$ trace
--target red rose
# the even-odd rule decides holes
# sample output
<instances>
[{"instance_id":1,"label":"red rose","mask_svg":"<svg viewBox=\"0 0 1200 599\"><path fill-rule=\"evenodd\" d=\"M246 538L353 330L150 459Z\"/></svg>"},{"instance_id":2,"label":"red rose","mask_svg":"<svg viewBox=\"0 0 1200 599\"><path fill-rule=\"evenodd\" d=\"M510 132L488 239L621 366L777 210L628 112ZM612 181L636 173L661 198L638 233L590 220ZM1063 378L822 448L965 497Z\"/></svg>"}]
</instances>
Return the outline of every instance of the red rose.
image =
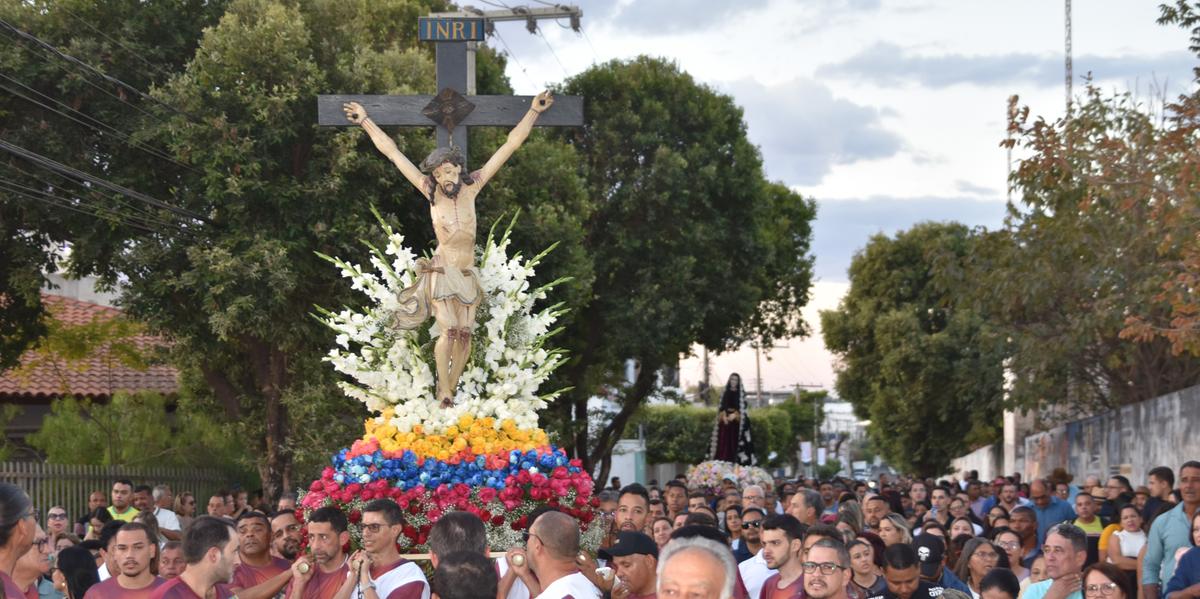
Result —
<instances>
[{"instance_id":1,"label":"red rose","mask_svg":"<svg viewBox=\"0 0 1200 599\"><path fill-rule=\"evenodd\" d=\"M324 486L321 480L315 480L310 484L309 491L313 492L320 491Z\"/></svg>"},{"instance_id":2,"label":"red rose","mask_svg":"<svg viewBox=\"0 0 1200 599\"><path fill-rule=\"evenodd\" d=\"M569 472L567 468L561 466L555 467L552 472L552 478L559 479L565 479L569 477Z\"/></svg>"},{"instance_id":3,"label":"red rose","mask_svg":"<svg viewBox=\"0 0 1200 599\"><path fill-rule=\"evenodd\" d=\"M491 519L491 524L496 527L503 525L504 521L503 516L499 515L494 515Z\"/></svg>"},{"instance_id":4,"label":"red rose","mask_svg":"<svg viewBox=\"0 0 1200 599\"><path fill-rule=\"evenodd\" d=\"M497 495L497 491L491 487L482 487L478 493L478 500L483 503L488 503L494 500Z\"/></svg>"},{"instance_id":5,"label":"red rose","mask_svg":"<svg viewBox=\"0 0 1200 599\"><path fill-rule=\"evenodd\" d=\"M360 510L352 510L348 515L348 520L352 523L356 523L360 522L362 518L362 514Z\"/></svg>"}]
</instances>

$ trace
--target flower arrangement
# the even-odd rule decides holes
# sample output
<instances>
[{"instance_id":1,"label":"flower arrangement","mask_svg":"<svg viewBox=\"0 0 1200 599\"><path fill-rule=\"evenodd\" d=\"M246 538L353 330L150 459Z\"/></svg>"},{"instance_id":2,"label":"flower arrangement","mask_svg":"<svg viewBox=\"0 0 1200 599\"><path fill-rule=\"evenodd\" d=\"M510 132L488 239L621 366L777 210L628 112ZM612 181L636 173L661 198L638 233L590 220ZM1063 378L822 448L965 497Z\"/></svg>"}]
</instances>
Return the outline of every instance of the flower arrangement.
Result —
<instances>
[{"instance_id":1,"label":"flower arrangement","mask_svg":"<svg viewBox=\"0 0 1200 599\"><path fill-rule=\"evenodd\" d=\"M335 258L327 257L351 283L351 287L366 294L371 304L361 310L346 308L337 313L322 310L319 318L336 333L336 345L325 358L335 369L353 379L339 385L347 395L363 402L372 412L388 415L376 417L376 424L403 433L443 435L465 415L480 418L490 417L498 430L506 420L522 431L537 429L537 414L558 392L538 396L537 389L565 359L564 351L546 348L546 341L560 330L551 327L563 311L560 303L535 311L534 307L561 279L531 290L528 279L548 250L528 260L506 254L512 223L498 239L491 230L479 258L479 280L485 296L477 311L477 323L472 350L452 407L444 409L435 397L431 338L437 335L436 323L426 331L398 329L390 324L399 306L397 295L416 280L417 255L403 245L404 236L383 224L389 240L383 253L370 245L372 270Z\"/></svg>"},{"instance_id":2,"label":"flower arrangement","mask_svg":"<svg viewBox=\"0 0 1200 599\"><path fill-rule=\"evenodd\" d=\"M391 325L399 293L416 279L416 256L403 245L404 237L381 221L389 238L384 252L371 247L370 269L326 256L368 301L366 308L321 312L319 318L336 333L336 344L325 360L351 380L341 383L342 390L377 414L364 422L364 436L334 456L330 467L302 493L298 515L304 520L316 508L335 505L348 515L353 546L360 546L361 509L372 499L391 498L407 512L400 544L401 551L424 551L430 527L447 511L464 510L478 515L485 524L490 547L497 551L520 545L530 512L542 505L554 507L580 520L585 548L597 548L606 528L592 511L598 504L589 474L550 443L547 434L537 426L537 411L557 394L537 395L537 389L565 359L562 351L546 348L546 341L558 331L551 327L563 311L558 304L535 311L535 306L559 280L533 290L527 281L546 252L527 260L506 255L512 223L498 239L491 230L479 256L482 297L472 351L453 406L445 409L435 397L430 340L437 336L436 324L427 331L403 330Z\"/></svg>"},{"instance_id":3,"label":"flower arrangement","mask_svg":"<svg viewBox=\"0 0 1200 599\"><path fill-rule=\"evenodd\" d=\"M745 466L723 461L711 460L689 467L686 474L688 487L704 489L715 494L721 487L722 483L727 477L731 477L740 489L750 485L758 485L768 489L774 486L774 479L766 470L755 466Z\"/></svg>"}]
</instances>

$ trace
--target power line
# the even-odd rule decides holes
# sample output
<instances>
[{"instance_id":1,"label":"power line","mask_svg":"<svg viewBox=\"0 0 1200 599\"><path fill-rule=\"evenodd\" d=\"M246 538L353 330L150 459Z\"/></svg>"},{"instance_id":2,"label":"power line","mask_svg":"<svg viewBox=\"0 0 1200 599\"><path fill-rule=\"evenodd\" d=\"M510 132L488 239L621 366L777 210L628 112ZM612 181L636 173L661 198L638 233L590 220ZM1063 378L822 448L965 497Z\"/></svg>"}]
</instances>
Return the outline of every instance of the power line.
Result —
<instances>
[{"instance_id":1,"label":"power line","mask_svg":"<svg viewBox=\"0 0 1200 599\"><path fill-rule=\"evenodd\" d=\"M536 34L541 37L560 67L563 71L565 77L569 79L570 74L562 62L540 27L537 27Z\"/></svg>"},{"instance_id":2,"label":"power line","mask_svg":"<svg viewBox=\"0 0 1200 599\"><path fill-rule=\"evenodd\" d=\"M76 21L82 24L110 42L125 50L130 55L157 72L165 78L169 78L170 74L157 65L153 64L138 52L130 48L118 40L108 35L88 21L80 17L60 4L54 6L54 9L65 13Z\"/></svg>"},{"instance_id":3,"label":"power line","mask_svg":"<svg viewBox=\"0 0 1200 599\"><path fill-rule=\"evenodd\" d=\"M198 121L197 118L141 91L135 87L117 78L107 74L99 70L87 63L63 52L49 43L33 35L18 28L4 20L0 18L0 29L4 29L21 39L25 40L69 63L79 67L99 77L106 82L119 86L146 100L164 107L176 113Z\"/></svg>"},{"instance_id":4,"label":"power line","mask_svg":"<svg viewBox=\"0 0 1200 599\"><path fill-rule=\"evenodd\" d=\"M85 215L103 219L116 221L120 224L143 230L152 233L157 231L144 225L128 220L115 213L107 213L101 210L86 208L72 203L68 200L55 195L0 179L0 191L30 200L62 208Z\"/></svg>"},{"instance_id":5,"label":"power line","mask_svg":"<svg viewBox=\"0 0 1200 599\"><path fill-rule=\"evenodd\" d=\"M52 190L61 190L75 196L81 204L85 204L83 197L89 195L105 201L114 201L124 208L128 209L132 213L122 216L162 227L169 227L178 230L183 230L178 223L162 219L159 215L135 204L130 204L119 196L107 197L100 195L98 191L84 184L61 173L50 171L55 175L75 188L50 181L15 165L10 162L0 162L4 166L34 180ZM99 209L111 210L115 213L122 214L113 209L100 205Z\"/></svg>"},{"instance_id":6,"label":"power line","mask_svg":"<svg viewBox=\"0 0 1200 599\"><path fill-rule=\"evenodd\" d=\"M165 160L195 173L200 173L200 171L175 159L167 154L135 140L129 135L104 122L92 117L13 78L0 73L0 77L12 82L29 91L50 101L67 110L91 121L90 123L63 112L0 83L0 88L43 108L58 114L101 133L113 135L130 146L141 150L160 159Z\"/></svg>"},{"instance_id":7,"label":"power line","mask_svg":"<svg viewBox=\"0 0 1200 599\"><path fill-rule=\"evenodd\" d=\"M525 76L529 79L532 87L537 88L538 84L534 81L532 77L528 72L526 68L516 56L507 44L497 28L493 32L496 37L504 47L506 52L513 60L517 65Z\"/></svg>"},{"instance_id":8,"label":"power line","mask_svg":"<svg viewBox=\"0 0 1200 599\"><path fill-rule=\"evenodd\" d=\"M186 209L174 206L151 197L147 195L124 187L65 165L0 139L0 149L24 158L30 162L57 172L65 173L93 184L146 204L167 210L178 215L187 217L198 221L209 222L203 215Z\"/></svg>"}]
</instances>

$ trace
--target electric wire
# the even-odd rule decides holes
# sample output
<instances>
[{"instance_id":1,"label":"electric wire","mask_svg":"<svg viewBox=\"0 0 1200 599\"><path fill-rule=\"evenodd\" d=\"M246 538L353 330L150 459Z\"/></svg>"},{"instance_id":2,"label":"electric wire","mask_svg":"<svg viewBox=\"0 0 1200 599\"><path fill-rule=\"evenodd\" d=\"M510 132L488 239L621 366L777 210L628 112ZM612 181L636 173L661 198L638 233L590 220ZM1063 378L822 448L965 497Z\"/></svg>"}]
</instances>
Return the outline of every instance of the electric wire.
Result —
<instances>
[{"instance_id":1,"label":"electric wire","mask_svg":"<svg viewBox=\"0 0 1200 599\"><path fill-rule=\"evenodd\" d=\"M69 63L77 66L97 76L108 83L119 86L140 97L150 102L157 104L174 112L199 122L198 118L147 94L133 86L117 78L102 72L89 64L62 51L38 37L22 30L0 18L0 28L5 30L21 39L25 40Z\"/></svg>"},{"instance_id":2,"label":"electric wire","mask_svg":"<svg viewBox=\"0 0 1200 599\"><path fill-rule=\"evenodd\" d=\"M181 216L204 222L210 222L204 216L192 211L169 204L151 197L143 193L135 191L62 164L4 140L0 138L0 149L19 156L36 165L75 177L149 205L167 210Z\"/></svg>"},{"instance_id":3,"label":"electric wire","mask_svg":"<svg viewBox=\"0 0 1200 599\"><path fill-rule=\"evenodd\" d=\"M165 78L169 78L170 74L159 66L152 63L138 52L130 48L118 40L108 35L103 31L85 19L77 15L59 3L53 8L63 12L76 21L82 24L111 43L123 49L131 56L137 59L143 64L154 70Z\"/></svg>"},{"instance_id":4,"label":"electric wire","mask_svg":"<svg viewBox=\"0 0 1200 599\"><path fill-rule=\"evenodd\" d=\"M175 159L167 154L135 140L129 135L102 121L71 107L60 101L34 89L0 72L0 78L8 80L33 93L91 121L87 122L55 108L0 83L0 88L35 105L39 106L101 133L111 135L131 146L158 158L172 163L195 173L202 172Z\"/></svg>"},{"instance_id":5,"label":"electric wire","mask_svg":"<svg viewBox=\"0 0 1200 599\"><path fill-rule=\"evenodd\" d=\"M539 88L538 84L533 79L526 68L513 52L500 33L498 28L494 28L493 33L495 36L501 43L503 45L508 56L512 58L519 68L529 81L533 88Z\"/></svg>"},{"instance_id":6,"label":"electric wire","mask_svg":"<svg viewBox=\"0 0 1200 599\"><path fill-rule=\"evenodd\" d=\"M166 220L159 215L135 204L131 204L118 195L114 196L104 196L96 190L77 180L55 171L49 171L70 185L70 186L54 182L17 166L10 162L0 162L0 164L18 172L25 176L38 182L50 189L61 190L74 196L80 203L84 203L84 197L93 197L105 202L114 201L124 208L128 209L132 213L124 216L163 227L181 229L178 222Z\"/></svg>"},{"instance_id":7,"label":"electric wire","mask_svg":"<svg viewBox=\"0 0 1200 599\"><path fill-rule=\"evenodd\" d=\"M544 34L541 27L537 27L536 32L538 36L542 39L550 51L552 55L562 70L566 78L570 78L570 74L551 44L548 39Z\"/></svg>"},{"instance_id":8,"label":"electric wire","mask_svg":"<svg viewBox=\"0 0 1200 599\"><path fill-rule=\"evenodd\" d=\"M65 209L85 215L116 222L120 224L152 233L157 233L157 230L135 222L130 221L117 214L95 209L89 209L72 203L68 200L55 195L0 179L0 192L4 192L15 196Z\"/></svg>"}]
</instances>

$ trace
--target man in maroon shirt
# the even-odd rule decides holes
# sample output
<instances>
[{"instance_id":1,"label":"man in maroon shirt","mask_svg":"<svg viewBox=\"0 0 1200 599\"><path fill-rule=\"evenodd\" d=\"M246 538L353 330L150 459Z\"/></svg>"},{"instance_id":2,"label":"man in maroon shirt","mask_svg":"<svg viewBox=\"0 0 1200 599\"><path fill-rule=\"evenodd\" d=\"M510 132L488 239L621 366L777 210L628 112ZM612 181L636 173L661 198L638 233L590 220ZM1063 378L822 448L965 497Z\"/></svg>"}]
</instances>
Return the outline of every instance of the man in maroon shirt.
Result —
<instances>
[{"instance_id":1,"label":"man in maroon shirt","mask_svg":"<svg viewBox=\"0 0 1200 599\"><path fill-rule=\"evenodd\" d=\"M324 507L312 512L308 519L308 548L311 555L300 557L292 567L292 581L287 595L288 599L332 599L346 580L349 569L343 548L350 540L347 517L336 507Z\"/></svg>"},{"instance_id":2,"label":"man in maroon shirt","mask_svg":"<svg viewBox=\"0 0 1200 599\"><path fill-rule=\"evenodd\" d=\"M271 524L266 515L255 511L246 511L238 520L236 526L239 542L240 563L235 569L231 586L232 591L241 599L266 599L277 594L290 582L292 575L291 567L292 563L288 560L272 556L270 551L272 534Z\"/></svg>"},{"instance_id":3,"label":"man in maroon shirt","mask_svg":"<svg viewBox=\"0 0 1200 599\"><path fill-rule=\"evenodd\" d=\"M162 548L160 557L158 571L160 576L166 580L179 576L186 568L186 561L183 554L182 541L168 541Z\"/></svg>"},{"instance_id":4,"label":"man in maroon shirt","mask_svg":"<svg viewBox=\"0 0 1200 599\"><path fill-rule=\"evenodd\" d=\"M270 528L272 532L271 550L273 555L289 561L295 560L299 553L302 539L302 526L296 518L294 511L281 511L272 514L270 521Z\"/></svg>"},{"instance_id":5,"label":"man in maroon shirt","mask_svg":"<svg viewBox=\"0 0 1200 599\"><path fill-rule=\"evenodd\" d=\"M119 574L89 588L83 599L148 599L157 588L167 582L151 573L150 566L157 554L157 541L150 538L150 531L144 524L135 522L122 525L111 546L114 553Z\"/></svg>"},{"instance_id":6,"label":"man in maroon shirt","mask_svg":"<svg viewBox=\"0 0 1200 599\"><path fill-rule=\"evenodd\" d=\"M760 599L796 599L804 596L803 558L804 550L804 528L798 519L789 514L770 516L764 521L762 533L763 557L768 568L776 570L763 584L760 593Z\"/></svg>"},{"instance_id":7,"label":"man in maroon shirt","mask_svg":"<svg viewBox=\"0 0 1200 599\"><path fill-rule=\"evenodd\" d=\"M188 528L183 541L184 555L188 565L182 574L157 588L150 599L229 599L234 596L228 585L232 578L238 551L239 542L233 527L226 519L207 516L196 518Z\"/></svg>"}]
</instances>

